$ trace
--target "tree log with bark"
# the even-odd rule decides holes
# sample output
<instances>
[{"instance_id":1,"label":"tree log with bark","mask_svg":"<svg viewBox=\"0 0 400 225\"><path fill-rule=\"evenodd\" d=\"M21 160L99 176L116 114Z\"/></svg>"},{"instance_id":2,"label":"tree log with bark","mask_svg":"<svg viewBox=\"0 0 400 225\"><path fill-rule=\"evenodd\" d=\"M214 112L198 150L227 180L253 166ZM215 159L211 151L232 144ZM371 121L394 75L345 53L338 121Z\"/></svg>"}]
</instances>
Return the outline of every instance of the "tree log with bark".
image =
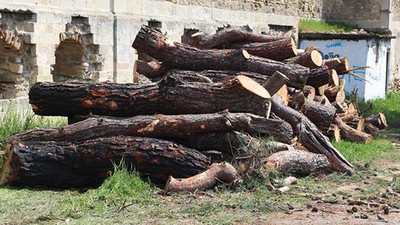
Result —
<instances>
[{"instance_id":1,"label":"tree log with bark","mask_svg":"<svg viewBox=\"0 0 400 225\"><path fill-rule=\"evenodd\" d=\"M299 142L311 152L317 153L325 155L328 159L333 169L336 171L348 173L352 173L354 168L352 164L347 161L342 155L329 141L327 137L322 134L319 130L309 119L299 112L287 106L283 105L280 98L275 95L271 98L272 104L272 109L273 113L280 117L291 125L295 134L299 136Z\"/></svg>"},{"instance_id":2,"label":"tree log with bark","mask_svg":"<svg viewBox=\"0 0 400 225\"><path fill-rule=\"evenodd\" d=\"M202 173L196 175L192 177L181 179L176 179L172 176L169 177L166 183L164 190L164 194L171 192L183 192L181 191L193 192L199 190L205 190L214 187L218 181L222 181L228 183L234 182L237 177L237 171L233 166L228 163L215 163L211 165L209 169Z\"/></svg>"},{"instance_id":3,"label":"tree log with bark","mask_svg":"<svg viewBox=\"0 0 400 225\"><path fill-rule=\"evenodd\" d=\"M158 80L164 76L171 68L167 66L162 63L155 61L151 61L149 62L141 60L137 60L137 70L136 72L145 76L153 81Z\"/></svg>"},{"instance_id":4,"label":"tree log with bark","mask_svg":"<svg viewBox=\"0 0 400 225\"><path fill-rule=\"evenodd\" d=\"M224 46L225 49L243 49L253 55L274 60L281 61L293 57L297 55L297 49L295 41L291 38L285 38L277 41L269 42L248 43L238 42L231 43Z\"/></svg>"},{"instance_id":5,"label":"tree log with bark","mask_svg":"<svg viewBox=\"0 0 400 225\"><path fill-rule=\"evenodd\" d=\"M75 82L67 83L36 83L31 89L29 94L30 102L35 113L39 115L65 116L80 115L98 115L119 116L150 115L158 113L165 114L184 114L193 113L197 114L219 112L227 109L231 112L247 112L266 117L269 117L270 106L269 101L270 95L261 85L247 77L240 76L222 83L209 84L201 83L185 83L174 76L167 76L157 83L142 85L128 84L100 83L92 84Z\"/></svg>"},{"instance_id":6,"label":"tree log with bark","mask_svg":"<svg viewBox=\"0 0 400 225\"><path fill-rule=\"evenodd\" d=\"M202 32L198 32L194 34L187 38L187 43L190 45L200 49L211 49L221 47L229 43L236 42L269 42L278 41L286 38L284 37L268 35L255 34L240 28L226 28L212 35L209 35Z\"/></svg>"},{"instance_id":7,"label":"tree log with bark","mask_svg":"<svg viewBox=\"0 0 400 225\"><path fill-rule=\"evenodd\" d=\"M280 62L250 55L246 50L200 50L181 43L168 41L162 33L143 25L133 43L133 47L167 64L177 68L193 70L236 70L253 72L271 76L277 71L286 75L290 80L290 85L297 87L302 87L306 81L309 69L297 64L287 64Z\"/></svg>"},{"instance_id":8,"label":"tree log with bark","mask_svg":"<svg viewBox=\"0 0 400 225\"><path fill-rule=\"evenodd\" d=\"M307 85L309 85L315 88L318 88L322 86L327 84L331 84L333 86L339 86L339 78L335 70L324 67L325 68L319 68L313 69L311 70L309 75L308 76ZM325 93L323 92L320 94L322 95Z\"/></svg>"},{"instance_id":9,"label":"tree log with bark","mask_svg":"<svg viewBox=\"0 0 400 225\"><path fill-rule=\"evenodd\" d=\"M6 185L19 186L21 185L33 187L40 186L60 188L83 187L95 187L101 184L113 169L113 162L118 164L122 160L129 169L138 169L143 175L147 175L155 179L165 182L170 175L181 178L189 177L205 171L210 163L210 159L196 150L187 148L169 141L161 140L152 138L136 137L120 137L112 137L95 139L79 142L72 142L12 141L6 143L6 153L0 176L0 185Z\"/></svg>"},{"instance_id":10,"label":"tree log with bark","mask_svg":"<svg viewBox=\"0 0 400 225\"><path fill-rule=\"evenodd\" d=\"M212 114L195 114L173 115L138 116L130 118L95 117L87 119L83 121L62 127L36 129L15 134L9 137L8 140L25 141L78 141L119 135L164 138L181 138L185 139L203 133L227 132L237 130L235 131L254 132L269 135L282 142L287 143L291 143L293 138L293 132L291 126L283 120L271 119L246 113L235 113L221 112Z\"/></svg>"},{"instance_id":11,"label":"tree log with bark","mask_svg":"<svg viewBox=\"0 0 400 225\"><path fill-rule=\"evenodd\" d=\"M288 59L287 62L292 63L299 64L305 67L312 69L314 69L322 66L323 62L322 56L318 51L314 50L312 50L298 55L298 56Z\"/></svg>"},{"instance_id":12,"label":"tree log with bark","mask_svg":"<svg viewBox=\"0 0 400 225\"><path fill-rule=\"evenodd\" d=\"M349 65L349 61L347 57L343 57L341 58L337 58L325 60L323 64L329 68L330 69L334 69L337 73L338 74L342 75L343 74L347 74L350 69Z\"/></svg>"},{"instance_id":13,"label":"tree log with bark","mask_svg":"<svg viewBox=\"0 0 400 225\"><path fill-rule=\"evenodd\" d=\"M366 133L364 133L353 128L348 125L338 116L334 119L334 123L337 124L340 130L341 137L344 139L354 142L365 144L372 141L373 139L374 138L370 135Z\"/></svg>"},{"instance_id":14,"label":"tree log with bark","mask_svg":"<svg viewBox=\"0 0 400 225\"><path fill-rule=\"evenodd\" d=\"M331 106L328 106L320 104L312 100L306 100L302 107L302 111L305 116L309 119L320 129L325 130L329 128L332 122L336 115L336 111L335 107Z\"/></svg>"},{"instance_id":15,"label":"tree log with bark","mask_svg":"<svg viewBox=\"0 0 400 225\"><path fill-rule=\"evenodd\" d=\"M275 153L270 156L264 161L269 169L277 170L282 173L287 174L302 176L316 175L321 174L327 174L332 171L331 166L326 156L321 154L317 154L300 150L292 150L290 151L283 151Z\"/></svg>"},{"instance_id":16,"label":"tree log with bark","mask_svg":"<svg viewBox=\"0 0 400 225\"><path fill-rule=\"evenodd\" d=\"M385 115L383 113L379 113L376 115L374 115L366 119L366 122L373 124L373 125L381 130L386 128L388 125L387 126L387 121Z\"/></svg>"}]
</instances>

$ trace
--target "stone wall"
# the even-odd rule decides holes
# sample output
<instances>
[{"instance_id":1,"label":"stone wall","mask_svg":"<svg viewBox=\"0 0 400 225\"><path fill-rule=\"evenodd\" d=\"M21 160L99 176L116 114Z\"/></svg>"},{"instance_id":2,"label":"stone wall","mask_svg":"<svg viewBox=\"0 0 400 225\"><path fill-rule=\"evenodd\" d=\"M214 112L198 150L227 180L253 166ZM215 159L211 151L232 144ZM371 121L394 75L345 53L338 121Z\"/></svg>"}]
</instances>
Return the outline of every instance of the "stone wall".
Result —
<instances>
[{"instance_id":1,"label":"stone wall","mask_svg":"<svg viewBox=\"0 0 400 225\"><path fill-rule=\"evenodd\" d=\"M400 21L400 0L392 0L392 7L391 12L392 10L393 15L392 19L395 21Z\"/></svg>"}]
</instances>

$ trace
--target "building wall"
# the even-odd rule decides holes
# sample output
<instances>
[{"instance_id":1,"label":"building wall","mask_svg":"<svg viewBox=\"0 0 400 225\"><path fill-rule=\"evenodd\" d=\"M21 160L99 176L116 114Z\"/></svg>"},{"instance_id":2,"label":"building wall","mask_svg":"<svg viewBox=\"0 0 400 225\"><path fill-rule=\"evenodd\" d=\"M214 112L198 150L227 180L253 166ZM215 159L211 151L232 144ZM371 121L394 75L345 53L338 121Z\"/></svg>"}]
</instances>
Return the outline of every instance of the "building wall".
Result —
<instances>
[{"instance_id":1,"label":"building wall","mask_svg":"<svg viewBox=\"0 0 400 225\"><path fill-rule=\"evenodd\" d=\"M392 40L392 47L391 52L392 58L391 63L392 73L392 77L395 77L400 78L400 26L400 0L392 0L392 5L391 9L392 13L391 18L390 29L392 32L392 34L397 38Z\"/></svg>"},{"instance_id":2,"label":"building wall","mask_svg":"<svg viewBox=\"0 0 400 225\"><path fill-rule=\"evenodd\" d=\"M387 51L390 47L390 41L385 39L374 39L352 40L341 39L321 40L304 40L300 39L300 47L304 48L312 45L318 47L324 58L325 59L340 57L348 57L349 59L350 68L356 68L365 66L369 66L370 68L363 70L355 71L356 74L367 79L370 82L366 82L360 79L350 75L343 75L346 79L345 90L348 94L357 89L358 91L358 96L367 100L384 97L386 92L387 78Z\"/></svg>"}]
</instances>

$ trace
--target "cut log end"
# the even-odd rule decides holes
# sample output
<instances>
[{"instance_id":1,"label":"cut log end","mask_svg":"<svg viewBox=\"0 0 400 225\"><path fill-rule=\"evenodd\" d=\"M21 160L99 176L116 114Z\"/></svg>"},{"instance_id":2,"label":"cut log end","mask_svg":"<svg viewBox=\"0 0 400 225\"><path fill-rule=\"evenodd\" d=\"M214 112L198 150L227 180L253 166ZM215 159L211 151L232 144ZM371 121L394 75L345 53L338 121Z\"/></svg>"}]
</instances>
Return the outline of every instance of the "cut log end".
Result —
<instances>
[{"instance_id":1,"label":"cut log end","mask_svg":"<svg viewBox=\"0 0 400 225\"><path fill-rule=\"evenodd\" d=\"M293 55L296 56L298 55L296 42L295 41L292 37L291 40L291 44L293 52Z\"/></svg>"},{"instance_id":2,"label":"cut log end","mask_svg":"<svg viewBox=\"0 0 400 225\"><path fill-rule=\"evenodd\" d=\"M236 77L244 88L259 96L267 99L271 98L270 94L268 92L265 88L255 81L245 76L240 75Z\"/></svg>"},{"instance_id":3,"label":"cut log end","mask_svg":"<svg viewBox=\"0 0 400 225\"><path fill-rule=\"evenodd\" d=\"M333 86L338 87L340 83L339 82L339 77L336 70L334 69L332 69L331 72L331 76L329 82L330 85Z\"/></svg>"},{"instance_id":4,"label":"cut log end","mask_svg":"<svg viewBox=\"0 0 400 225\"><path fill-rule=\"evenodd\" d=\"M247 59L250 59L251 55L245 50L243 48L242 52L243 56Z\"/></svg>"},{"instance_id":5,"label":"cut log end","mask_svg":"<svg viewBox=\"0 0 400 225\"><path fill-rule=\"evenodd\" d=\"M191 37L195 37L203 35L203 32L199 31L201 32L197 32L191 35Z\"/></svg>"},{"instance_id":6,"label":"cut log end","mask_svg":"<svg viewBox=\"0 0 400 225\"><path fill-rule=\"evenodd\" d=\"M314 61L315 66L320 67L321 67L323 63L323 59L321 54L318 51L314 50L311 53L311 58L313 63Z\"/></svg>"}]
</instances>

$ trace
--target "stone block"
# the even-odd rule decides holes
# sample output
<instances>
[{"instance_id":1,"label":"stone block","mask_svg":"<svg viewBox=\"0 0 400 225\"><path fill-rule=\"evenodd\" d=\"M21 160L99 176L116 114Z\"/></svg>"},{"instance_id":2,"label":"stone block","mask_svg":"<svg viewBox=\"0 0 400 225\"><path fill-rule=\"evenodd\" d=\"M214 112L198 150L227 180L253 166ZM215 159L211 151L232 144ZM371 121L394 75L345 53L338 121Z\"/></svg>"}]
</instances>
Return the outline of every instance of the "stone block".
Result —
<instances>
[{"instance_id":1,"label":"stone block","mask_svg":"<svg viewBox=\"0 0 400 225\"><path fill-rule=\"evenodd\" d=\"M23 66L22 64L10 63L9 64L9 71L13 73L22 74L23 72Z\"/></svg>"}]
</instances>

